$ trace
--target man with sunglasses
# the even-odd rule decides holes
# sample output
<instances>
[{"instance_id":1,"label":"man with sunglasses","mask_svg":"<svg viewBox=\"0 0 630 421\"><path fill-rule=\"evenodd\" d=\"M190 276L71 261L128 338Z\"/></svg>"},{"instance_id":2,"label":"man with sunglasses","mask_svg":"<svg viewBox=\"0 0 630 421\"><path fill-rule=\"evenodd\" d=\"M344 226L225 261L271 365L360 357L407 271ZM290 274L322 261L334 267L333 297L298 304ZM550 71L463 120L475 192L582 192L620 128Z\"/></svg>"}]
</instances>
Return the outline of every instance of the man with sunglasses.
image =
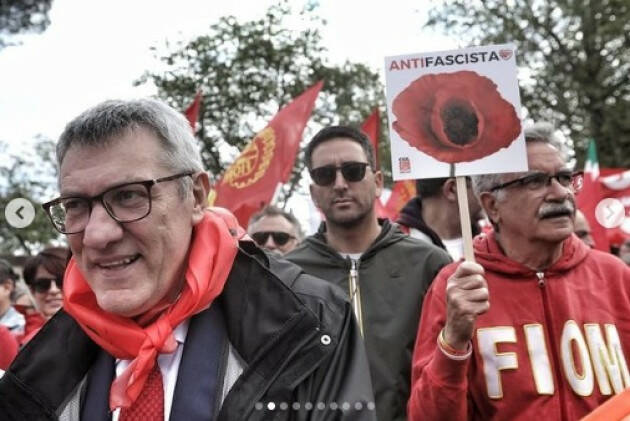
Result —
<instances>
[{"instance_id":1,"label":"man with sunglasses","mask_svg":"<svg viewBox=\"0 0 630 421\"><path fill-rule=\"evenodd\" d=\"M300 223L292 213L286 212L272 205L269 205L251 217L248 226L247 231L250 237L261 247L273 253L283 255L291 251L298 245L302 238L302 233Z\"/></svg>"},{"instance_id":2,"label":"man with sunglasses","mask_svg":"<svg viewBox=\"0 0 630 421\"><path fill-rule=\"evenodd\" d=\"M411 420L527 420L538 419L579 420L610 397L630 386L629 360L630 354L630 270L612 255L591 249L574 234L575 196L582 184L582 174L570 171L561 152L555 145L555 130L551 125L540 123L524 130L529 170L525 173L492 174L473 177L473 188L493 226L489 234L476 237L474 245L476 263L468 261L449 265L440 272L426 296L413 359L413 380L409 411Z\"/></svg>"},{"instance_id":3,"label":"man with sunglasses","mask_svg":"<svg viewBox=\"0 0 630 421\"><path fill-rule=\"evenodd\" d=\"M346 291L351 301L365 341L375 395L378 420L406 420L405 404L409 395L411 354L423 297L430 283L441 267L449 262L450 258L443 250L404 234L388 220L378 220L374 208L374 202L381 192L383 181L382 173L375 168L373 151L370 142L362 132L346 126L334 126L323 129L315 135L306 148L305 159L312 181L310 188L312 200L326 217L317 233L308 237L286 258L301 266L306 272L336 284Z\"/></svg>"},{"instance_id":4,"label":"man with sunglasses","mask_svg":"<svg viewBox=\"0 0 630 421\"><path fill-rule=\"evenodd\" d=\"M64 305L21 352L0 381L0 420L48 419L113 421L214 420L374 420L373 399L365 352L350 307L341 292L287 262L273 261L250 241L239 241L245 234L232 214L222 209L206 209L210 183L189 125L184 116L158 100L106 101L78 116L67 125L57 145L60 197L43 205L57 231L65 234L73 254L63 278Z\"/></svg>"}]
</instances>

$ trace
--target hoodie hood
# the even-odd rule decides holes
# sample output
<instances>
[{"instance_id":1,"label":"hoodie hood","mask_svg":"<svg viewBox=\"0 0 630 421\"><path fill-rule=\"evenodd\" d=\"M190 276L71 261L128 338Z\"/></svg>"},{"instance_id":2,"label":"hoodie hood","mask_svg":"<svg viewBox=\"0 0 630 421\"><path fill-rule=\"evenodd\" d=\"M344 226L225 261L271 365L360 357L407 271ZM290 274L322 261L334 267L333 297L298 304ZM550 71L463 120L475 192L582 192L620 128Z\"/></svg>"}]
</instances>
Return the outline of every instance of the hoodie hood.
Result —
<instances>
[{"instance_id":1,"label":"hoodie hood","mask_svg":"<svg viewBox=\"0 0 630 421\"><path fill-rule=\"evenodd\" d=\"M502 251L496 239L494 230L489 233L476 236L473 242L475 257L478 263L482 265L485 269L511 276L520 276L535 273L536 271L510 259ZM590 250L579 238L573 234L563 241L563 250L560 259L549 268L545 270L545 274L552 274L565 272L576 266L586 258Z\"/></svg>"}]
</instances>

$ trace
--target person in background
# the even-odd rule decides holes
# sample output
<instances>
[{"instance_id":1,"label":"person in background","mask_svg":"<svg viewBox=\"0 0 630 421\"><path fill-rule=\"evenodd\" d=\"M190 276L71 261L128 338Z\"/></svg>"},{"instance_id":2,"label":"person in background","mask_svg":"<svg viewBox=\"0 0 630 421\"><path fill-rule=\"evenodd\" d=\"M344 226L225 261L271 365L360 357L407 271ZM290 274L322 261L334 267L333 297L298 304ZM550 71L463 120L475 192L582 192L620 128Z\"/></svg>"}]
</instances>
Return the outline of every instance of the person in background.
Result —
<instances>
[{"instance_id":1,"label":"person in background","mask_svg":"<svg viewBox=\"0 0 630 421\"><path fill-rule=\"evenodd\" d=\"M417 196L411 199L403 208L396 222L400 225L402 230L413 237L429 242L447 251L455 262L463 257L463 242L455 177L441 178L420 179L416 181ZM471 228L473 237L480 233L479 220L483 217L481 208L477 199L472 192L470 180L467 176L467 194Z\"/></svg>"},{"instance_id":2,"label":"person in background","mask_svg":"<svg viewBox=\"0 0 630 421\"><path fill-rule=\"evenodd\" d=\"M386 219L378 220L374 208L374 202L381 192L383 181L382 173L375 168L372 146L364 133L348 126L331 126L323 129L315 135L306 148L305 159L312 181L310 188L312 200L326 217L316 234L308 237L294 250L285 257L303 268L306 272L339 286L348 294L360 324L368 355L376 402L378 420L397 421L406 419L405 403L409 396L411 355L423 298L430 283L441 267L451 260L446 252L426 242L412 238L400 231L397 226Z\"/></svg>"},{"instance_id":3,"label":"person in background","mask_svg":"<svg viewBox=\"0 0 630 421\"><path fill-rule=\"evenodd\" d=\"M301 227L299 222L293 214L282 210L272 205L268 205L259 212L253 215L249 221L247 230L248 234L258 246L269 251L283 255L289 252L295 248L303 238Z\"/></svg>"},{"instance_id":4,"label":"person in background","mask_svg":"<svg viewBox=\"0 0 630 421\"><path fill-rule=\"evenodd\" d=\"M425 299L413 357L412 390L408 406L411 421L456 420L460 421L527 420L579 420L610 397L630 387L629 361L630 351L630 269L613 256L588 247L574 235L575 195L582 184L582 174L573 172L559 149L554 146L554 128L547 124L537 124L525 129L526 150L529 169L526 173L489 174L473 177L473 188L494 228L490 233L474 240L475 262L467 261L446 266L434 281Z\"/></svg>"},{"instance_id":5,"label":"person in background","mask_svg":"<svg viewBox=\"0 0 630 421\"><path fill-rule=\"evenodd\" d=\"M15 336L24 334L25 321L24 316L14 308L12 304L15 298L16 284L18 277L12 269L10 263L3 259L0 259L0 325L4 326Z\"/></svg>"},{"instance_id":6,"label":"person in background","mask_svg":"<svg viewBox=\"0 0 630 421\"><path fill-rule=\"evenodd\" d=\"M593 248L595 247L595 243L589 223L584 214L578 209L576 211L574 225L574 232L588 247Z\"/></svg>"},{"instance_id":7,"label":"person in background","mask_svg":"<svg viewBox=\"0 0 630 421\"><path fill-rule=\"evenodd\" d=\"M21 346L25 345L57 311L62 308L63 303L62 288L64 272L69 258L69 249L64 247L49 247L34 256L28 258L25 263L23 273L24 280L29 289L34 305L34 309L27 305L16 307L22 311L26 319L24 334L18 338Z\"/></svg>"}]
</instances>

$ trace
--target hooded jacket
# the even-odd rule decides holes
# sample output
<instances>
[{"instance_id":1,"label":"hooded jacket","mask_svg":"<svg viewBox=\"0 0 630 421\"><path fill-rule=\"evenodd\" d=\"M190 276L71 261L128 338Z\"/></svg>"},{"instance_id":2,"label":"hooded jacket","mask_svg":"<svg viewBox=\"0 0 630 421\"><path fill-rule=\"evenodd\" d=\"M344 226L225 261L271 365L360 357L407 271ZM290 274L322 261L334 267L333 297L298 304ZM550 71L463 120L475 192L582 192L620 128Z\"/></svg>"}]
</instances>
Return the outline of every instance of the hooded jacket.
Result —
<instances>
[{"instance_id":1,"label":"hooded jacket","mask_svg":"<svg viewBox=\"0 0 630 421\"><path fill-rule=\"evenodd\" d=\"M409 396L411 356L423 299L432 280L443 266L451 260L444 251L425 242L412 238L398 230L398 226L386 220L379 220L383 230L371 246L363 253L358 262L358 276L362 307L364 337L375 395L378 420L390 421L406 419L406 402ZM323 223L316 234L305 239L303 243L285 257L303 268L307 273L332 282L348 294L348 280L352 260L344 258L326 242L325 231L326 227Z\"/></svg>"},{"instance_id":2,"label":"hooded jacket","mask_svg":"<svg viewBox=\"0 0 630 421\"><path fill-rule=\"evenodd\" d=\"M209 419L221 421L296 420L375 420L370 379L367 373L367 360L350 306L338 290L327 283L304 274L298 267L289 263L274 260L247 241L242 242L223 291L212 305L220 308L229 342L243 361L244 370L218 407L217 414L199 413L199 408L183 408L191 413L179 416L171 421ZM84 404L86 378L104 353L64 310L60 310L23 349L0 380L0 420L78 420ZM90 421L112 419L106 408L107 396L104 396L103 412L89 414ZM201 372L195 372L187 393L198 393Z\"/></svg>"},{"instance_id":3,"label":"hooded jacket","mask_svg":"<svg viewBox=\"0 0 630 421\"><path fill-rule=\"evenodd\" d=\"M407 203L401 210L398 218L396 222L400 225L402 230L408 233L411 228L415 228L428 237L434 245L446 251L446 248L442 241L435 231L428 226L422 217L422 199L418 196L416 196L407 202Z\"/></svg>"},{"instance_id":4,"label":"hooded jacket","mask_svg":"<svg viewBox=\"0 0 630 421\"><path fill-rule=\"evenodd\" d=\"M630 269L614 256L587 248L574 234L564 241L561 258L544 272L536 272L506 257L494 237L494 233L476 237L474 244L476 261L484 267L489 293L490 309L477 317L472 342L472 357L457 361L444 355L437 345L437 338L446 321L446 282L458 265L453 263L441 271L426 296L413 358L412 390L408 408L411 420L447 420L452 421L475 420L578 420L613 395L630 386L628 364L630 353Z\"/></svg>"}]
</instances>

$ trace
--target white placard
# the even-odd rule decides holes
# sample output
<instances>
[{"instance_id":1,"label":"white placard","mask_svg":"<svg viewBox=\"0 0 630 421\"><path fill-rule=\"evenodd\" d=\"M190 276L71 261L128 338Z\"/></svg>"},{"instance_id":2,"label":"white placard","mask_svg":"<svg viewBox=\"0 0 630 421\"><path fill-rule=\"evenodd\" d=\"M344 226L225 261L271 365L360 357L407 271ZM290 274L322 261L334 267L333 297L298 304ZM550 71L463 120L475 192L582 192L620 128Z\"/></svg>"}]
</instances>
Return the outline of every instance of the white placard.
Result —
<instances>
[{"instance_id":1,"label":"white placard","mask_svg":"<svg viewBox=\"0 0 630 421\"><path fill-rule=\"evenodd\" d=\"M514 45L506 44L447 51L403 55L385 58L385 68L393 179L398 180L523 171L527 171L527 159L520 115L521 110Z\"/></svg>"}]
</instances>

